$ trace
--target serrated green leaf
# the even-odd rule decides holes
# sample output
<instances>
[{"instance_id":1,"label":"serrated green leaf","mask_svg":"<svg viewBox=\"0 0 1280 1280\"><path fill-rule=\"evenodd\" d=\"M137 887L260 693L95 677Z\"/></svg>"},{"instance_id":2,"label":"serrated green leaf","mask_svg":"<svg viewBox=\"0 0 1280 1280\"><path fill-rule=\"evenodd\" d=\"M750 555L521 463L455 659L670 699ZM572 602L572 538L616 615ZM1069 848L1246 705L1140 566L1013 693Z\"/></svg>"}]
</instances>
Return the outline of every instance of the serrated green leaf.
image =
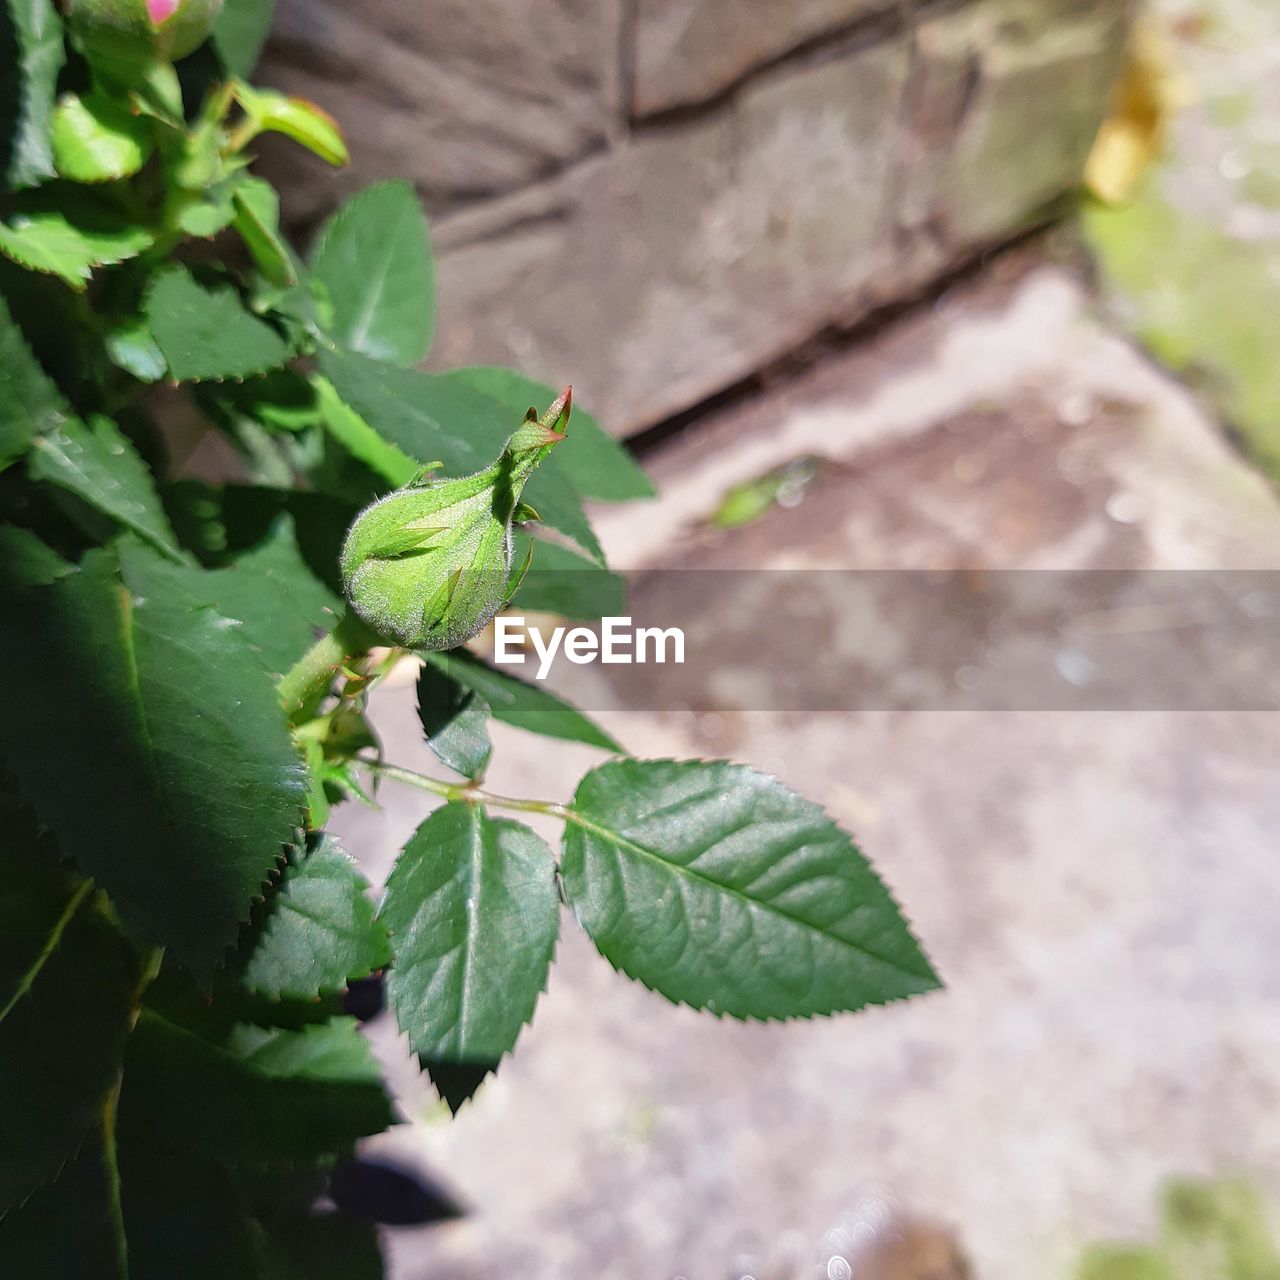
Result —
<instances>
[{"instance_id":1,"label":"serrated green leaf","mask_svg":"<svg viewBox=\"0 0 1280 1280\"><path fill-rule=\"evenodd\" d=\"M25 529L8 525L0 525L0 594L6 588L26 588L49 585L74 571L74 567L53 551L36 535Z\"/></svg>"},{"instance_id":2,"label":"serrated green leaf","mask_svg":"<svg viewBox=\"0 0 1280 1280\"><path fill-rule=\"evenodd\" d=\"M318 376L313 380L324 427L348 453L387 481L394 488L404 487L420 472L421 464L385 439L339 397L329 380Z\"/></svg>"},{"instance_id":3,"label":"serrated green leaf","mask_svg":"<svg viewBox=\"0 0 1280 1280\"><path fill-rule=\"evenodd\" d=\"M319 634L332 627L342 602L312 572L302 557L292 519L284 513L274 519L261 543L237 554L225 567L213 570L184 567L172 567L163 576L174 581L188 597L214 609L220 616L238 623L241 636L265 670L277 679L310 648Z\"/></svg>"},{"instance_id":4,"label":"serrated green leaf","mask_svg":"<svg viewBox=\"0 0 1280 1280\"><path fill-rule=\"evenodd\" d=\"M368 896L368 884L354 863L332 837L324 836L305 854L296 852L286 867L280 885L268 902L266 919L255 941L241 980L247 990L271 998L309 999L344 989L351 980L366 976L389 963L390 954L385 931L374 919L374 907Z\"/></svg>"},{"instance_id":5,"label":"serrated green leaf","mask_svg":"<svg viewBox=\"0 0 1280 1280\"><path fill-rule=\"evenodd\" d=\"M587 557L604 567L604 553L584 511L579 497L559 470L540 467L529 480L521 499L536 511L541 523L562 533L575 543ZM552 460L557 454L552 454L548 461Z\"/></svg>"},{"instance_id":6,"label":"serrated green leaf","mask_svg":"<svg viewBox=\"0 0 1280 1280\"><path fill-rule=\"evenodd\" d=\"M127 1244L127 1280L255 1280L265 1273L260 1233L244 1199L225 1168L188 1150L158 1125L125 1127L119 1145L119 1188L123 1237Z\"/></svg>"},{"instance_id":7,"label":"serrated green leaf","mask_svg":"<svg viewBox=\"0 0 1280 1280\"><path fill-rule=\"evenodd\" d=\"M286 368L241 382L201 388L201 394L216 399L224 412L240 413L253 419L272 431L298 433L318 424L320 420L319 396L310 381L293 370Z\"/></svg>"},{"instance_id":8,"label":"serrated green leaf","mask_svg":"<svg viewBox=\"0 0 1280 1280\"><path fill-rule=\"evenodd\" d=\"M305 1214L300 1213L273 1215L264 1221L267 1238L267 1263L266 1280L382 1280L384 1273L375 1227L338 1212Z\"/></svg>"},{"instance_id":9,"label":"serrated green leaf","mask_svg":"<svg viewBox=\"0 0 1280 1280\"><path fill-rule=\"evenodd\" d=\"M62 1169L96 1121L117 1078L129 1027L132 992L138 976L135 956L97 910L87 882L76 882L37 852L6 850L0 859L0 1088L9 1103L0 1132L0 1215Z\"/></svg>"},{"instance_id":10,"label":"serrated green leaf","mask_svg":"<svg viewBox=\"0 0 1280 1280\"><path fill-rule=\"evenodd\" d=\"M490 711L480 694L465 687L434 665L423 663L417 683L418 714L429 748L446 766L469 779L480 778L487 767L492 750L487 730Z\"/></svg>"},{"instance_id":11,"label":"serrated green leaf","mask_svg":"<svg viewBox=\"0 0 1280 1280\"><path fill-rule=\"evenodd\" d=\"M303 816L305 778L272 683L235 625L175 589L165 572L174 567L140 545L123 549L123 581L113 553L92 551L78 570L45 587L8 593L3 602L7 639L24 658L24 680L12 682L0 731L0 752L23 797L56 834L62 851L111 894L120 907L196 972L210 974Z\"/></svg>"},{"instance_id":12,"label":"serrated green leaf","mask_svg":"<svg viewBox=\"0 0 1280 1280\"><path fill-rule=\"evenodd\" d=\"M435 300L435 271L426 221L417 193L409 183L396 181L373 185L348 200L326 223L318 236L312 258L314 277L324 286L333 311L327 334L339 345L391 364L410 366L420 361L429 349L434 330ZM524 407L511 420L513 427L524 413Z\"/></svg>"},{"instance_id":13,"label":"serrated green leaf","mask_svg":"<svg viewBox=\"0 0 1280 1280\"><path fill-rule=\"evenodd\" d=\"M78 1153L63 1168L56 1180L36 1190L27 1200L0 1217L0 1274L9 1277L74 1277L78 1280L130 1280L126 1272L123 1224L120 1212L118 1169L97 1132L86 1135Z\"/></svg>"},{"instance_id":14,"label":"serrated green leaf","mask_svg":"<svg viewBox=\"0 0 1280 1280\"><path fill-rule=\"evenodd\" d=\"M0 20L8 35L2 51L8 79L0 110L0 185L13 189L34 185L54 174L50 140L50 127L58 76L66 58L62 24L52 0L4 0L5 10Z\"/></svg>"},{"instance_id":15,"label":"serrated green leaf","mask_svg":"<svg viewBox=\"0 0 1280 1280\"><path fill-rule=\"evenodd\" d=\"M566 825L562 874L567 898L596 946L614 966L676 1002L740 1018L781 1019L828 1014L901 999L937 988L938 980L891 896L853 842L820 809L768 776L729 762L624 761L610 762L584 777L573 801L574 820Z\"/></svg>"},{"instance_id":16,"label":"serrated green leaf","mask_svg":"<svg viewBox=\"0 0 1280 1280\"><path fill-rule=\"evenodd\" d=\"M164 272L153 285L146 306L148 324L169 365L170 375L179 382L249 377L279 367L289 358L289 346L274 328L248 311L233 285L225 283L207 287L199 283L185 267L174 267Z\"/></svg>"},{"instance_id":17,"label":"serrated green leaf","mask_svg":"<svg viewBox=\"0 0 1280 1280\"><path fill-rule=\"evenodd\" d=\"M128 1045L121 1115L142 1117L148 1126L169 1134L216 1158L248 1166L283 1166L324 1157L386 1127L394 1119L375 1058L353 1019L341 1018L295 1030L240 1025L225 1042L215 1045L144 1008Z\"/></svg>"},{"instance_id":18,"label":"serrated green leaf","mask_svg":"<svg viewBox=\"0 0 1280 1280\"><path fill-rule=\"evenodd\" d=\"M597 420L575 403L569 430L572 447L559 448L551 458L573 488L584 497L601 501L618 502L654 497L655 491L652 483L624 445L603 431ZM558 392L550 386L510 369L491 366L474 366L450 371L450 376L468 384L519 415L529 407L550 403Z\"/></svg>"},{"instance_id":19,"label":"serrated green leaf","mask_svg":"<svg viewBox=\"0 0 1280 1280\"><path fill-rule=\"evenodd\" d=\"M149 383L159 381L167 371L167 364L159 347L145 322L139 316L116 323L104 335L104 343L109 357L114 364L141 381Z\"/></svg>"},{"instance_id":20,"label":"serrated green leaf","mask_svg":"<svg viewBox=\"0 0 1280 1280\"><path fill-rule=\"evenodd\" d=\"M429 816L404 848L388 881L381 916L390 934L395 959L387 980L388 997L415 1052L428 1061L490 1070L514 1044L545 985L558 934L559 908L552 853L536 834L518 822L490 819L479 806L451 802Z\"/></svg>"},{"instance_id":21,"label":"serrated green leaf","mask_svg":"<svg viewBox=\"0 0 1280 1280\"><path fill-rule=\"evenodd\" d=\"M97 194L70 183L55 183L19 197L7 221L0 221L0 253L25 267L60 277L78 291L84 289L95 267L122 262L141 253L153 243L153 232L130 221L120 210Z\"/></svg>"},{"instance_id":22,"label":"serrated green leaf","mask_svg":"<svg viewBox=\"0 0 1280 1280\"><path fill-rule=\"evenodd\" d=\"M624 749L607 733L570 705L547 691L495 670L463 649L422 655L426 661L484 698L494 718L525 730L561 740L580 742L612 752L620 752Z\"/></svg>"},{"instance_id":23,"label":"serrated green leaf","mask_svg":"<svg viewBox=\"0 0 1280 1280\"><path fill-rule=\"evenodd\" d=\"M272 284L287 289L297 284L298 276L287 244L281 235L279 225L279 198L274 188L263 180L245 177L236 184L232 196L235 212L234 225L260 269Z\"/></svg>"},{"instance_id":24,"label":"serrated green leaf","mask_svg":"<svg viewBox=\"0 0 1280 1280\"><path fill-rule=\"evenodd\" d=\"M70 411L57 387L47 375L27 343L22 331L11 315L4 298L0 295L0 468L23 453L35 437L58 426L70 416Z\"/></svg>"},{"instance_id":25,"label":"serrated green leaf","mask_svg":"<svg viewBox=\"0 0 1280 1280\"><path fill-rule=\"evenodd\" d=\"M388 441L419 463L442 461L445 475L466 475L486 467L499 452L517 425L506 410L492 403L487 414L476 416L477 392L444 376L395 367L355 352L321 349L318 354L320 368L341 400Z\"/></svg>"},{"instance_id":26,"label":"serrated green leaf","mask_svg":"<svg viewBox=\"0 0 1280 1280\"><path fill-rule=\"evenodd\" d=\"M264 1274L261 1238L242 1195L236 1190L225 1170L174 1143L165 1135L133 1128L119 1135L113 1126L88 1136L79 1154L56 1181L0 1221L0 1275L95 1280L255 1280Z\"/></svg>"},{"instance_id":27,"label":"serrated green leaf","mask_svg":"<svg viewBox=\"0 0 1280 1280\"><path fill-rule=\"evenodd\" d=\"M620 616L626 613L627 586L624 577L547 540L532 538L525 532L515 536L513 560L523 564L529 548L533 548L532 562L512 602L512 609L551 613L570 618L594 620L607 616Z\"/></svg>"},{"instance_id":28,"label":"serrated green leaf","mask_svg":"<svg viewBox=\"0 0 1280 1280\"><path fill-rule=\"evenodd\" d=\"M460 477L489 466L520 422L507 406L495 401L452 373L432 374L398 368L350 351L320 350L319 366L342 402L404 454L422 464L443 462L443 475ZM539 486L542 465L527 486L523 497L536 508L544 523L583 545L587 554L599 555L599 547L573 490L559 477ZM568 440L547 462L572 445L572 424Z\"/></svg>"},{"instance_id":29,"label":"serrated green leaf","mask_svg":"<svg viewBox=\"0 0 1280 1280\"><path fill-rule=\"evenodd\" d=\"M112 421L97 415L86 424L75 419L33 440L30 467L31 476L66 489L175 559L182 557L157 493L151 471L133 446Z\"/></svg>"},{"instance_id":30,"label":"serrated green leaf","mask_svg":"<svg viewBox=\"0 0 1280 1280\"><path fill-rule=\"evenodd\" d=\"M246 77L250 75L265 43L274 13L274 0L224 0L215 24L212 40L220 59L228 71L237 76Z\"/></svg>"},{"instance_id":31,"label":"serrated green leaf","mask_svg":"<svg viewBox=\"0 0 1280 1280\"><path fill-rule=\"evenodd\" d=\"M105 182L129 176L142 168L154 145L152 126L146 118L134 114L116 100L103 94L90 94L83 97L73 93L64 95L54 112L51 135L55 168L61 177L80 183Z\"/></svg>"}]
</instances>

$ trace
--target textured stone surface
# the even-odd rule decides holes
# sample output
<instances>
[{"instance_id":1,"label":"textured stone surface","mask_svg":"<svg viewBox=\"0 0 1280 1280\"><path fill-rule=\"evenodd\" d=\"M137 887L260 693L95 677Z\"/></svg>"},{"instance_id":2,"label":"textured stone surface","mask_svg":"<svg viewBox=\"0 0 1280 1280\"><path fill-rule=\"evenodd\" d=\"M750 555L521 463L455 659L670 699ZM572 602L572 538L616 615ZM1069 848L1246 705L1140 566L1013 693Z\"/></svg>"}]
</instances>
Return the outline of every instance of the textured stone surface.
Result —
<instances>
[{"instance_id":1,"label":"textured stone surface","mask_svg":"<svg viewBox=\"0 0 1280 1280\"><path fill-rule=\"evenodd\" d=\"M883 221L897 123L883 103L901 98L908 65L906 44L900 40L806 72L754 84L729 115L655 133L579 168L511 210L512 224L467 243L470 219L453 220L439 232L441 320L435 358L443 363L508 362L551 373L569 368L585 402L615 431L625 432L699 400L795 343L854 301L891 256Z\"/></svg>"},{"instance_id":2,"label":"textured stone surface","mask_svg":"<svg viewBox=\"0 0 1280 1280\"><path fill-rule=\"evenodd\" d=\"M1221 409L1280 483L1280 360L1280 154L1280 8L1270 0L1219 0L1200 17L1181 0L1151 0L1146 7L1157 88L1166 100L1166 144L1151 173L1123 206L1091 208L1085 224L1117 315L1162 359L1195 382Z\"/></svg>"},{"instance_id":3,"label":"textured stone surface","mask_svg":"<svg viewBox=\"0 0 1280 1280\"><path fill-rule=\"evenodd\" d=\"M959 713L692 716L627 712L606 723L638 755L729 755L782 775L852 828L907 906L948 984L946 991L906 1005L801 1025L738 1025L672 1007L608 969L568 917L550 989L510 1062L453 1124L431 1119L393 1131L375 1145L433 1169L473 1210L459 1225L392 1237L393 1280L560 1280L561 1276L744 1277L878 1276L862 1252L886 1231L886 1203L952 1226L978 1280L1066 1280L1083 1240L1148 1236L1156 1188L1169 1175L1232 1168L1279 1195L1280 989L1273 958L1280 883L1274 835L1280 816L1280 722L1271 714ZM1280 567L1280 509L1270 488L1243 464L1196 401L1094 320L1089 295L1063 271L1043 269L1005 283L966 287L867 346L692 428L652 458L661 499L600 521L610 550L657 563L762 565ZM826 456L829 470L801 504L738 531L711 535L700 524L726 487L808 452ZM490 781L496 792L564 798L595 754L502 732ZM342 811L345 841L378 873L423 815L421 795L384 789L385 812ZM430 770L407 684L383 697L377 711L389 757ZM805 638L769 630L766 618L709 618L690 644L715 644L726 628L745 629L781 662L803 660ZM403 1071L405 1113L425 1117L429 1096L414 1073ZM754 1260L782 1251L805 1264L779 1272ZM929 1276L960 1268L941 1242ZM401 1049L384 1030L382 1051L393 1060Z\"/></svg>"},{"instance_id":4,"label":"textured stone surface","mask_svg":"<svg viewBox=\"0 0 1280 1280\"><path fill-rule=\"evenodd\" d=\"M320 102L344 126L355 162L336 173L295 146L272 145L269 157L292 219L308 220L352 190L380 177L406 177L416 183L433 211L462 200L515 189L600 146L615 127L619 111L617 57L621 0L437 0L427 5L415 0L283 0L258 79Z\"/></svg>"},{"instance_id":5,"label":"textured stone surface","mask_svg":"<svg viewBox=\"0 0 1280 1280\"><path fill-rule=\"evenodd\" d=\"M624 435L691 406L805 342L825 326L852 322L880 301L902 297L975 248L1018 230L1051 198L1076 184L1120 48L1122 0L984 0L926 20L917 55L904 32L815 65L785 66L751 79L726 105L706 117L644 130L630 142L505 205L451 218L440 228L442 320L436 358L443 363L513 363L553 380L571 380L611 430Z\"/></svg>"},{"instance_id":6,"label":"textured stone surface","mask_svg":"<svg viewBox=\"0 0 1280 1280\"><path fill-rule=\"evenodd\" d=\"M976 243L1009 231L1078 182L1112 84L1122 65L1128 4L1123 0L981 0L974 4L924 20L918 31L919 62L912 93L914 166L901 217L907 222L923 220L944 243Z\"/></svg>"},{"instance_id":7,"label":"textured stone surface","mask_svg":"<svg viewBox=\"0 0 1280 1280\"><path fill-rule=\"evenodd\" d=\"M422 9L406 0L376 0L356 7L333 0L285 0L264 72L266 80L324 103L347 128L355 164L335 174L291 144L271 144L269 159L293 222L311 221L351 189L379 176L408 175L438 214L441 316L436 363L510 363L553 381L570 381L615 434L627 435L705 399L800 346L825 327L852 323L882 301L902 299L956 261L1019 230L1077 182L1121 55L1128 0L971 0L915 6L880 0L730 0L641 0L624 32L624 0L445 0ZM696 101L705 105L629 127L620 97L629 83L641 113Z\"/></svg>"},{"instance_id":8,"label":"textured stone surface","mask_svg":"<svg viewBox=\"0 0 1280 1280\"><path fill-rule=\"evenodd\" d=\"M643 115L702 101L727 88L761 63L774 59L824 34L841 31L861 17L893 10L897 0L796 0L782 5L775 0L637 0L634 19L632 111Z\"/></svg>"}]
</instances>

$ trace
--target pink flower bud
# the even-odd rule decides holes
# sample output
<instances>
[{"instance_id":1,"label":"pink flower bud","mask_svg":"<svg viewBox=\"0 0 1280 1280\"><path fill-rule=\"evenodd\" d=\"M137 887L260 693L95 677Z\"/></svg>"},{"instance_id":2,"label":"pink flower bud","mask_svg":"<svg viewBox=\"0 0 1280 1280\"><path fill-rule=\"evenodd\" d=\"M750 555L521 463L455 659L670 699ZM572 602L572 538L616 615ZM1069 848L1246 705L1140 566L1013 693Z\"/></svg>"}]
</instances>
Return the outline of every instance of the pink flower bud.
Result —
<instances>
[{"instance_id":1,"label":"pink flower bud","mask_svg":"<svg viewBox=\"0 0 1280 1280\"><path fill-rule=\"evenodd\" d=\"M159 26L176 12L179 6L179 0L146 0L146 6L149 17L153 25Z\"/></svg>"}]
</instances>

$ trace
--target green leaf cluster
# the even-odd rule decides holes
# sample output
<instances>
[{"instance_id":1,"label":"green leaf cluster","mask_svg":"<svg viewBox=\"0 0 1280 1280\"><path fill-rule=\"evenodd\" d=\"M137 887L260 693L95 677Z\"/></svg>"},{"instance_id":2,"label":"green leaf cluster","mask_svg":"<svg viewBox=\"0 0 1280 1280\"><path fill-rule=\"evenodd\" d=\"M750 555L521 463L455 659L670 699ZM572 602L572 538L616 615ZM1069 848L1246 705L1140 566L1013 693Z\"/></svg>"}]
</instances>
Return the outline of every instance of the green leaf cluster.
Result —
<instances>
[{"instance_id":1,"label":"green leaf cluster","mask_svg":"<svg viewBox=\"0 0 1280 1280\"><path fill-rule=\"evenodd\" d=\"M382 1272L371 1224L327 1212L323 1192L334 1164L396 1119L376 1063L343 1002L351 983L383 976L394 1015L449 1106L460 1107L514 1046L547 982L566 904L609 964L672 1000L735 1018L786 1019L855 1009L927 992L937 980L894 901L852 841L819 809L769 777L727 762L630 760L608 730L551 693L498 671L467 647L415 655L375 634L343 600L339 553L358 514L387 493L483 472L513 435L565 424L569 403L543 384L502 368L421 371L434 337L436 273L427 223L410 185L381 182L343 204L301 254L281 225L277 193L251 172L253 140L275 131L337 164L347 155L339 127L316 106L246 84L271 6L225 0L208 47L175 69L156 40L146 58L107 57L84 12L69 31L50 0L4 0L6 92L0 105L0 611L15 667L0 720L0 1084L10 1100L0 1138L0 1276L70 1275L116 1279L374 1277ZM511 607L589 619L625 611L625 581L607 567L589 504L648 498L653 490L628 451L578 409L502 517L503 562L534 569L513 579ZM500 734L492 722L609 754L566 803L491 795L481 785ZM378 787L405 783L431 800L378 898L327 827L335 805L377 802ZM415 774L385 759L368 715L370 692L406 663L417 663L418 718L444 778ZM558 841L526 823L562 825ZM395 555L421 550L418 530Z\"/></svg>"}]
</instances>

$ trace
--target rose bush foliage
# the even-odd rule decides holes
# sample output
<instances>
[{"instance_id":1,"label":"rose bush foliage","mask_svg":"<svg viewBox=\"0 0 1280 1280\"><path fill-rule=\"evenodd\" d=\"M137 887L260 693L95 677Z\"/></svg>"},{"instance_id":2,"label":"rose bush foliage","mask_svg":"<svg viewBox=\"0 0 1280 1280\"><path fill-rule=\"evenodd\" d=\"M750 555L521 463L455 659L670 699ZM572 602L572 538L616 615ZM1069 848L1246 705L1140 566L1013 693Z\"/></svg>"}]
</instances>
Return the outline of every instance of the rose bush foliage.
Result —
<instances>
[{"instance_id":1,"label":"rose bush foliage","mask_svg":"<svg viewBox=\"0 0 1280 1280\"><path fill-rule=\"evenodd\" d=\"M460 1106L514 1045L546 982L566 903L611 965L675 1001L738 1018L808 1017L904 998L934 988L936 977L886 889L852 842L820 809L767 776L728 762L634 760L596 723L547 692L492 669L462 643L508 602L589 619L617 609L624 584L607 570L584 503L647 498L649 483L618 443L551 389L505 369L417 370L434 334L434 263L414 191L393 181L356 195L321 228L304 258L281 228L277 193L251 170L254 139L278 131L334 164L346 158L340 129L317 106L245 83L268 17L252 0L70 0L5 0L0 223L0 617L10 661L0 753L0 1275L135 1279L378 1276L381 1265L371 1222L334 1208L334 1172L360 1141L397 1120L374 1057L345 1003L353 982L382 974L396 1019L450 1106ZM490 719L603 752L568 804L485 792ZM378 784L416 786L425 812L378 899L326 827L335 804L371 802ZM366 713L370 694L398 665L416 661L419 719L442 776L424 776L385 760ZM563 824L559 854L525 822L531 814Z\"/></svg>"}]
</instances>

